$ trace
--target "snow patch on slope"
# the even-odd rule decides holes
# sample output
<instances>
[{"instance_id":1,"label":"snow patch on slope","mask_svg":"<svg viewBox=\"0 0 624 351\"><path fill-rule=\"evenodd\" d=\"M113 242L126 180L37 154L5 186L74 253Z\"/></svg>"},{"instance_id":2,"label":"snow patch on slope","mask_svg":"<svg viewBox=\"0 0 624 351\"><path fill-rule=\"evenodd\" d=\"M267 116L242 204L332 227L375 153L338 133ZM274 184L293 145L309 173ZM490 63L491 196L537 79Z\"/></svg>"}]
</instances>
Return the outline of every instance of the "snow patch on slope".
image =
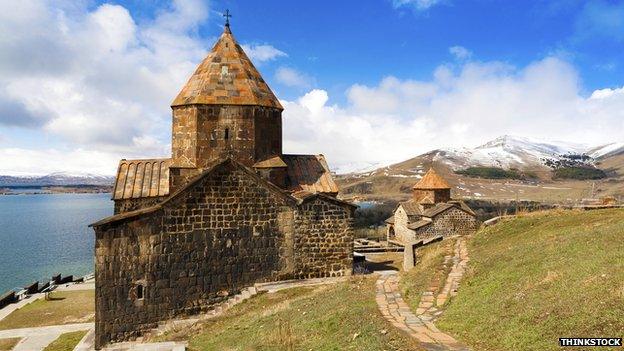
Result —
<instances>
[{"instance_id":1,"label":"snow patch on slope","mask_svg":"<svg viewBox=\"0 0 624 351\"><path fill-rule=\"evenodd\" d=\"M546 160L558 160L567 155L575 155L585 153L588 149L588 145L560 142L547 142L534 139L507 135L498 138L476 148L448 148L438 150L434 156L435 161L442 162L448 165L455 170L471 167L479 166L509 168L523 168L527 166L543 165Z\"/></svg>"}]
</instances>

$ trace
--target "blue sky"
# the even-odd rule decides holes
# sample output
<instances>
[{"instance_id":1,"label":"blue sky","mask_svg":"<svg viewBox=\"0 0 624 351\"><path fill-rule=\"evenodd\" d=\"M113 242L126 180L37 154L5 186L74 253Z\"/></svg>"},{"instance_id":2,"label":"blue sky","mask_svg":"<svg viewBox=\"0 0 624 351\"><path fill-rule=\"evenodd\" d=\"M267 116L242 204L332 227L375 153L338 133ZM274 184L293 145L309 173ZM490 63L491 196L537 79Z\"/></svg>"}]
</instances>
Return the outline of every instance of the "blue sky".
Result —
<instances>
[{"instance_id":1,"label":"blue sky","mask_svg":"<svg viewBox=\"0 0 624 351\"><path fill-rule=\"evenodd\" d=\"M588 93L596 89L621 86L624 73L622 45L624 41L624 3L615 1L502 1L490 0L464 1L430 1L430 6L418 7L418 1L407 1L402 5L389 0L371 1L318 1L308 2L267 0L263 1L211 1L210 19L198 27L198 35L206 40L206 47L211 46L211 40L222 32L220 13L227 8L233 13L232 27L239 41L251 43L267 43L287 53L288 57L259 68L269 73L283 63L314 77L314 85L323 87L332 93L332 97L340 102L342 93L354 82L373 85L389 74L399 77L428 80L439 63L454 61L448 48L461 45L472 53L472 59L483 61L501 61L521 67L550 54L560 56L576 65L580 73L584 88ZM127 8L139 20L149 21L161 10L170 4L166 1L155 1L147 5L142 1L112 1ZM280 86L268 74L266 78L284 98L295 98L298 92Z\"/></svg>"},{"instance_id":2,"label":"blue sky","mask_svg":"<svg viewBox=\"0 0 624 351\"><path fill-rule=\"evenodd\" d=\"M1 173L43 173L55 170L107 172L120 157L168 156L170 132L169 103L223 29L222 10L231 10L233 32L286 107L284 114L285 152L324 153L337 168L370 163L390 164L438 147L476 146L504 133L596 145L609 141L623 141L624 71L624 2L600 0L579 1L411 0L347 1L205 1L197 0L149 1L62 1L26 0L19 4L1 0L5 15L0 15L0 72L5 77L0 79L0 156L12 161L0 167ZM69 154L74 162L58 162Z\"/></svg>"}]
</instances>

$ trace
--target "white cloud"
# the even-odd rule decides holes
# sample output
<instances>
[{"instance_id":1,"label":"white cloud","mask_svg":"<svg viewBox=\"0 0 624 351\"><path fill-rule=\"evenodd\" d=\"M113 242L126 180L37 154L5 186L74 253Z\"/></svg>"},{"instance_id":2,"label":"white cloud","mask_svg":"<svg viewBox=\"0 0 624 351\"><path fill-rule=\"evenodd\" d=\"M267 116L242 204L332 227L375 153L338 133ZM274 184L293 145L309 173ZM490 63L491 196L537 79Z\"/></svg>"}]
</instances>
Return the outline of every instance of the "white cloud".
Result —
<instances>
[{"instance_id":1,"label":"white cloud","mask_svg":"<svg viewBox=\"0 0 624 351\"><path fill-rule=\"evenodd\" d=\"M471 58L472 54L472 52L464 47L460 46L453 46L449 48L449 52L458 60L466 60Z\"/></svg>"},{"instance_id":2,"label":"white cloud","mask_svg":"<svg viewBox=\"0 0 624 351\"><path fill-rule=\"evenodd\" d=\"M200 60L205 56L208 39L198 37L198 26L209 16L203 1L175 0L167 11L161 11L152 21L136 21L123 6L106 4L92 9L82 2L25 0L12 3L12 11L0 12L0 129L5 145L12 140L10 125L36 129L45 140L62 140L62 146L33 145L33 149L9 147L0 148L0 171L43 173L60 170L112 174L119 158L164 156L169 153L170 131L170 103ZM438 147L451 146L474 146L504 134L598 144L624 140L624 88L598 90L588 97L583 93L577 70L562 58L549 57L524 67L516 67L498 62L473 62L466 60L438 67L430 80L410 80L388 76L375 86L354 84L346 91L347 103L343 105L330 104L327 91L316 89L292 101L283 101L285 152L324 153L333 165L376 162L385 163L400 161ZM276 72L276 81L288 86L310 89L315 83L313 78L291 68L281 67ZM258 60L283 57L269 45L254 46ZM420 4L413 2L414 6L432 6L433 1Z\"/></svg>"},{"instance_id":3,"label":"white cloud","mask_svg":"<svg viewBox=\"0 0 624 351\"><path fill-rule=\"evenodd\" d=\"M577 71L571 64L558 58L549 57L519 69L499 62L465 63L457 71L443 65L437 69L432 80L425 81L403 80L388 76L376 86L353 85L347 92L348 102L345 106L327 105L329 98L324 90L314 90L295 101L284 101L284 127L285 151L299 153L324 153L332 165L399 162L439 147L476 146L506 133L551 140L565 140L599 145L607 142L624 140L624 88L597 91L589 97L583 96Z\"/></svg>"},{"instance_id":4,"label":"white cloud","mask_svg":"<svg viewBox=\"0 0 624 351\"><path fill-rule=\"evenodd\" d=\"M39 129L59 137L66 143L85 148L96 148L113 152L130 151L142 146L134 143L137 138L156 137L167 134L170 112L169 103L205 53L204 44L195 34L198 24L206 18L208 12L202 1L180 0L173 1L169 10L160 12L154 20L137 24L126 8L118 5L104 4L91 10L77 3L54 2L23 0L15 10L0 14L0 114L0 124L24 126Z\"/></svg>"},{"instance_id":5,"label":"white cloud","mask_svg":"<svg viewBox=\"0 0 624 351\"><path fill-rule=\"evenodd\" d=\"M69 172L79 174L88 173L104 175L114 175L119 159L116 155L105 152L94 151L80 149L72 150L46 149L37 150L18 148L5 148L0 150L0 158L5 163L10 164L10 168L4 165L0 166L1 175L44 175L56 172Z\"/></svg>"},{"instance_id":6,"label":"white cloud","mask_svg":"<svg viewBox=\"0 0 624 351\"><path fill-rule=\"evenodd\" d=\"M395 8L406 7L411 7L419 11L426 10L438 4L443 2L443 0L392 0L393 5Z\"/></svg>"},{"instance_id":7,"label":"white cloud","mask_svg":"<svg viewBox=\"0 0 624 351\"><path fill-rule=\"evenodd\" d=\"M260 63L274 60L280 57L287 57L288 55L284 52L270 45L265 44L263 45L251 45L245 44L241 46L246 53L252 61Z\"/></svg>"},{"instance_id":8,"label":"white cloud","mask_svg":"<svg viewBox=\"0 0 624 351\"><path fill-rule=\"evenodd\" d=\"M608 88L596 90L591 94L590 99L595 100L614 98L623 98L624 96L624 87L620 88L616 88L614 89Z\"/></svg>"},{"instance_id":9,"label":"white cloud","mask_svg":"<svg viewBox=\"0 0 624 351\"><path fill-rule=\"evenodd\" d=\"M286 67L281 67L276 70L275 76L276 80L280 83L287 86L292 87L307 88L311 86L313 81L313 78L309 76L294 69Z\"/></svg>"}]
</instances>

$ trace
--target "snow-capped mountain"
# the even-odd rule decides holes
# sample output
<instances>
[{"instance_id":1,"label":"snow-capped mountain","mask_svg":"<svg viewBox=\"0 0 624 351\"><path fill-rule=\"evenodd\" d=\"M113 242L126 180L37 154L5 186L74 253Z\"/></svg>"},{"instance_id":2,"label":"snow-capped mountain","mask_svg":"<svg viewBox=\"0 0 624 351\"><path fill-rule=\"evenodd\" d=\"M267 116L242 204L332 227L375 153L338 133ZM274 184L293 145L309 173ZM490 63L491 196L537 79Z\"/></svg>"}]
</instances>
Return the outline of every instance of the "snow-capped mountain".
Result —
<instances>
[{"instance_id":1,"label":"snow-capped mountain","mask_svg":"<svg viewBox=\"0 0 624 351\"><path fill-rule=\"evenodd\" d=\"M586 154L595 159L600 159L619 154L624 153L624 142L617 142L615 143L611 143L601 146L590 149L586 151Z\"/></svg>"},{"instance_id":2,"label":"snow-capped mountain","mask_svg":"<svg viewBox=\"0 0 624 351\"><path fill-rule=\"evenodd\" d=\"M528 138L505 135L475 148L444 148L427 153L432 156L434 161L446 164L454 170L477 166L499 167L507 169L512 167L521 169L531 167L555 164L564 160L573 159L590 164L603 157L624 152L624 143L613 143L598 147L593 147L582 144L544 141Z\"/></svg>"},{"instance_id":3,"label":"snow-capped mountain","mask_svg":"<svg viewBox=\"0 0 624 351\"><path fill-rule=\"evenodd\" d=\"M87 173L57 172L42 176L27 175L23 176L14 176L0 175L0 186L60 186L83 185L103 185L107 186L113 184L115 178L111 176L99 175Z\"/></svg>"},{"instance_id":4,"label":"snow-capped mountain","mask_svg":"<svg viewBox=\"0 0 624 351\"><path fill-rule=\"evenodd\" d=\"M383 166L383 164L378 162L356 162L352 163L348 163L333 165L330 168L334 173L339 174L362 173L370 172L378 168Z\"/></svg>"}]
</instances>

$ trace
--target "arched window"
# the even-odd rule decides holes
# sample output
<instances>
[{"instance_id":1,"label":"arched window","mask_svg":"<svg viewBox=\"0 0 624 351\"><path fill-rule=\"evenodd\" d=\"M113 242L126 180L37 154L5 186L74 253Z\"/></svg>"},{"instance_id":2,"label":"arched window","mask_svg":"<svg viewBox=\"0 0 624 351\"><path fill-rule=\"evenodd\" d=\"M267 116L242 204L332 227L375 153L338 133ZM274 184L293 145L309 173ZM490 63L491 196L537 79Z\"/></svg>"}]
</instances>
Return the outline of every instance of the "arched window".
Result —
<instances>
[{"instance_id":1,"label":"arched window","mask_svg":"<svg viewBox=\"0 0 624 351\"><path fill-rule=\"evenodd\" d=\"M136 288L136 293L137 299L143 299L144 297L144 286L142 284L138 284Z\"/></svg>"},{"instance_id":2,"label":"arched window","mask_svg":"<svg viewBox=\"0 0 624 351\"><path fill-rule=\"evenodd\" d=\"M224 137L225 140L229 140L229 128L225 128Z\"/></svg>"}]
</instances>

